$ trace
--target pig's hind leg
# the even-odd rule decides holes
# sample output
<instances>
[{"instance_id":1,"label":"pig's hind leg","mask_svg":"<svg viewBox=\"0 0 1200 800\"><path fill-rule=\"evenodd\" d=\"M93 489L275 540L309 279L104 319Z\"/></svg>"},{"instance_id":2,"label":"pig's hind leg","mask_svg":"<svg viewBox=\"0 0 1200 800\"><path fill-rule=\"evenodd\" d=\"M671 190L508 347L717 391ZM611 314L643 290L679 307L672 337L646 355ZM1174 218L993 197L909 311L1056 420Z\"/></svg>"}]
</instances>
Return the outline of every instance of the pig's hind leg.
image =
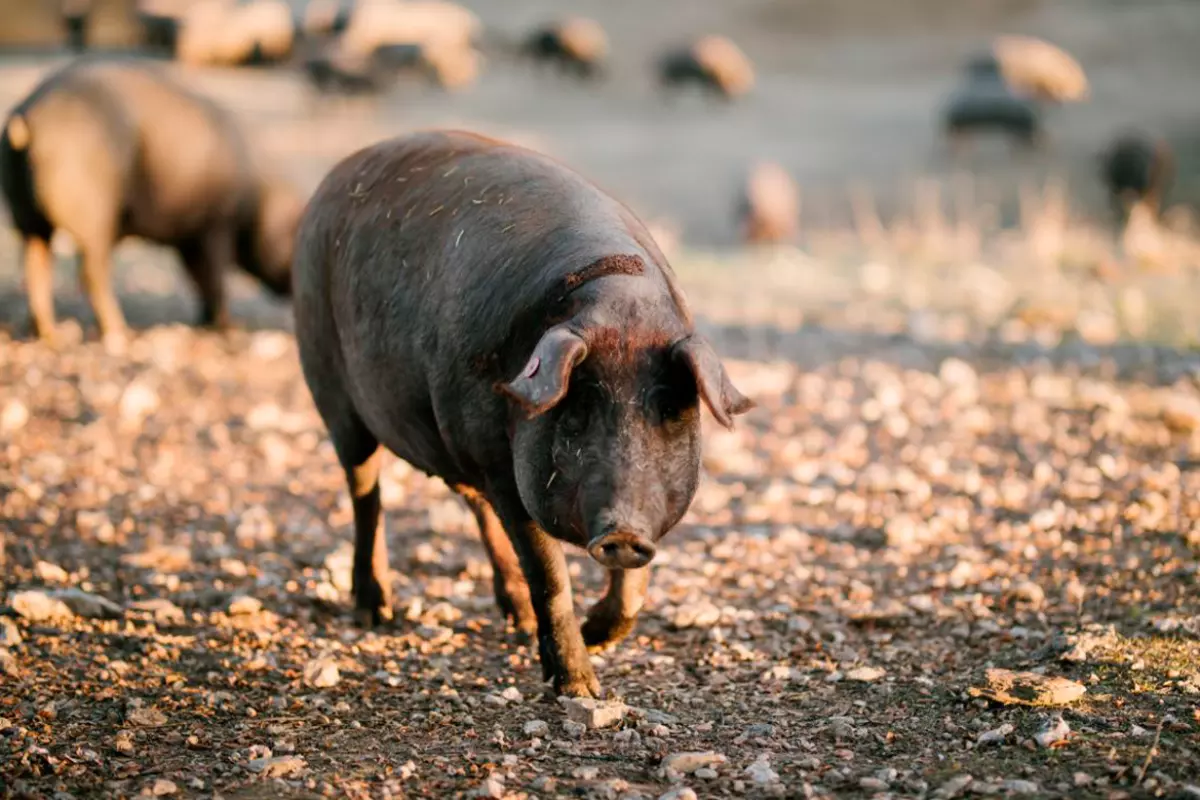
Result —
<instances>
[{"instance_id":1,"label":"pig's hind leg","mask_svg":"<svg viewBox=\"0 0 1200 800\"><path fill-rule=\"evenodd\" d=\"M96 317L105 349L112 353L120 353L124 351L127 341L126 324L113 287L112 270L112 242L97 242L83 245L82 252L81 277L87 295Z\"/></svg>"},{"instance_id":2,"label":"pig's hind leg","mask_svg":"<svg viewBox=\"0 0 1200 800\"><path fill-rule=\"evenodd\" d=\"M598 652L614 645L627 637L634 627L639 613L644 603L650 575L650 566L627 570L610 570L608 588L605 596L592 607L582 627L584 641L590 652Z\"/></svg>"},{"instance_id":3,"label":"pig's hind leg","mask_svg":"<svg viewBox=\"0 0 1200 800\"><path fill-rule=\"evenodd\" d=\"M355 546L352 573L352 593L355 599L356 617L361 626L370 627L392 618L390 583L386 537L382 524L379 475L383 451L371 434L363 426L362 435L356 437L354 450L347 449L348 458L342 458L350 487L355 521ZM344 450L338 448L339 458Z\"/></svg>"},{"instance_id":4,"label":"pig's hind leg","mask_svg":"<svg viewBox=\"0 0 1200 800\"><path fill-rule=\"evenodd\" d=\"M24 243L24 263L26 287L30 312L36 334L43 342L53 345L56 340L56 330L53 291L53 258L47 237L35 236L27 236Z\"/></svg>"},{"instance_id":5,"label":"pig's hind leg","mask_svg":"<svg viewBox=\"0 0 1200 800\"><path fill-rule=\"evenodd\" d=\"M480 493L468 487L458 486L456 490L470 506L479 526L482 540L493 568L493 587L498 606L521 633L531 636L536 633L537 624L530 598L529 588L521 571L520 564L514 549L499 519L489 503Z\"/></svg>"},{"instance_id":6,"label":"pig's hind leg","mask_svg":"<svg viewBox=\"0 0 1200 800\"><path fill-rule=\"evenodd\" d=\"M352 594L354 598L356 619L361 626L370 628L392 618L391 597L387 546L382 523L379 475L383 451L374 435L367 429L346 395L327 382L310 380L315 403L326 425L339 460L345 472L352 500L355 534L355 543L352 570Z\"/></svg>"}]
</instances>

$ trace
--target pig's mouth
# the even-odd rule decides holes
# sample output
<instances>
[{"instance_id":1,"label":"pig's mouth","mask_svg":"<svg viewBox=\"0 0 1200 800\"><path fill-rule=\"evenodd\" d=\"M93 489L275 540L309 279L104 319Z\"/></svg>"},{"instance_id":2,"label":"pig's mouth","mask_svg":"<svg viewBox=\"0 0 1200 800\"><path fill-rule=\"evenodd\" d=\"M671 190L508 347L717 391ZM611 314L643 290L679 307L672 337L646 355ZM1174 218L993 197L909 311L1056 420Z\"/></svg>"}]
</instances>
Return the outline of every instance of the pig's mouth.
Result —
<instances>
[{"instance_id":1,"label":"pig's mouth","mask_svg":"<svg viewBox=\"0 0 1200 800\"><path fill-rule=\"evenodd\" d=\"M593 559L608 569L635 569L646 566L652 561L656 553L656 545L645 537L627 530L612 529L591 540L588 545L587 550Z\"/></svg>"}]
</instances>

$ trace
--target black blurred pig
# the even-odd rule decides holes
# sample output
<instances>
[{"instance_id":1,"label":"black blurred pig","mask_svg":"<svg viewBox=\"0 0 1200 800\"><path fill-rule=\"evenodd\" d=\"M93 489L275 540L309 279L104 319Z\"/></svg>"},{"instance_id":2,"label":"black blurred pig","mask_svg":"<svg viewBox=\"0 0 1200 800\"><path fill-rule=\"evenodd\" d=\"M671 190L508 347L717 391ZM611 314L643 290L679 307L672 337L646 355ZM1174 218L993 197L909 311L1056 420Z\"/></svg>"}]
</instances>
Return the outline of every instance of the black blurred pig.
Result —
<instances>
[{"instance_id":1,"label":"black blurred pig","mask_svg":"<svg viewBox=\"0 0 1200 800\"><path fill-rule=\"evenodd\" d=\"M8 116L0 142L0 182L15 225L24 240L25 273L31 313L38 335L52 340L55 327L50 240L56 229L69 231L81 254L83 283L107 347L119 350L125 341L125 321L112 288L111 255L116 244L125 236L136 236L175 248L202 296L201 324L223 326L228 322L223 274L227 266L236 262L278 296L289 295L295 229L304 205L294 188L270 175L256 160L232 119L212 102L195 95L150 66L120 59L84 58L47 77Z\"/></svg>"},{"instance_id":2,"label":"black blurred pig","mask_svg":"<svg viewBox=\"0 0 1200 800\"><path fill-rule=\"evenodd\" d=\"M384 142L351 155L335 167L313 195L301 224L294 267L296 329L304 374L346 473L353 499L356 535L352 586L360 619L368 625L390 615L386 544L380 526L379 466L383 447L456 489L473 509L494 568L497 601L523 631L537 631L543 671L561 694L596 697L600 690L587 650L614 644L630 632L644 598L657 541L682 518L696 490L700 455L700 400L726 426L753 404L732 385L712 347L696 333L676 279L644 226L621 204L560 164L528 150L463 132L426 132ZM608 590L580 629L560 540L582 547L611 574Z\"/></svg>"},{"instance_id":3,"label":"black blurred pig","mask_svg":"<svg viewBox=\"0 0 1200 800\"><path fill-rule=\"evenodd\" d=\"M1173 153L1165 140L1153 138L1143 133L1130 131L1119 135L1101 155L1101 176L1108 191L1112 210L1116 220L1120 222L1134 203L1143 202L1154 216L1158 214L1165 194L1173 182L1175 165Z\"/></svg>"}]
</instances>

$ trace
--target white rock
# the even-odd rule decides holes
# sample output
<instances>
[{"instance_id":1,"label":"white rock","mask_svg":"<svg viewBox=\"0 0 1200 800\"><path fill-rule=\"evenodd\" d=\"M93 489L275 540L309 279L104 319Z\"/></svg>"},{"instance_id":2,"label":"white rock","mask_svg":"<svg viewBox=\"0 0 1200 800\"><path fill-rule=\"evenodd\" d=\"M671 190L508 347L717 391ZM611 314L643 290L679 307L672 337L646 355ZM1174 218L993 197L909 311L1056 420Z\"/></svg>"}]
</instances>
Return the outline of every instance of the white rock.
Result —
<instances>
[{"instance_id":1,"label":"white rock","mask_svg":"<svg viewBox=\"0 0 1200 800\"><path fill-rule=\"evenodd\" d=\"M867 776L860 779L858 783L859 787L866 791L877 792L886 791L890 788L888 782L876 777Z\"/></svg>"},{"instance_id":2,"label":"white rock","mask_svg":"<svg viewBox=\"0 0 1200 800\"><path fill-rule=\"evenodd\" d=\"M564 696L559 698L559 702L563 707L570 719L585 725L590 729L596 729L608 727L617 723L628 714L629 708L621 701L602 701L590 698L573 698Z\"/></svg>"},{"instance_id":3,"label":"white rock","mask_svg":"<svg viewBox=\"0 0 1200 800\"><path fill-rule=\"evenodd\" d=\"M580 738L587 732L587 726L583 723L572 720L565 720L562 726L564 731L569 738Z\"/></svg>"},{"instance_id":4,"label":"white rock","mask_svg":"<svg viewBox=\"0 0 1200 800\"><path fill-rule=\"evenodd\" d=\"M1038 794L1040 790L1038 784L1032 781L1017 779L1011 779L1001 782L1001 788L1004 792L1016 795L1034 795Z\"/></svg>"},{"instance_id":5,"label":"white rock","mask_svg":"<svg viewBox=\"0 0 1200 800\"><path fill-rule=\"evenodd\" d=\"M164 713L154 707L144 706L139 706L134 708L129 709L126 714L126 722L131 725L155 728L166 724L169 720Z\"/></svg>"},{"instance_id":6,"label":"white rock","mask_svg":"<svg viewBox=\"0 0 1200 800\"><path fill-rule=\"evenodd\" d=\"M878 667L863 666L852 669L845 674L846 680L861 682L873 682L883 678L886 674L886 670Z\"/></svg>"},{"instance_id":7,"label":"white rock","mask_svg":"<svg viewBox=\"0 0 1200 800\"><path fill-rule=\"evenodd\" d=\"M262 604L260 600L251 596L245 595L234 595L229 601L226 611L230 616L245 615L252 615L258 613L262 608Z\"/></svg>"},{"instance_id":8,"label":"white rock","mask_svg":"<svg viewBox=\"0 0 1200 800\"><path fill-rule=\"evenodd\" d=\"M685 786L681 786L672 789L659 796L657 800L698 800L696 793L691 789Z\"/></svg>"},{"instance_id":9,"label":"white rock","mask_svg":"<svg viewBox=\"0 0 1200 800\"><path fill-rule=\"evenodd\" d=\"M599 774L599 768L592 766L582 766L574 769L572 773L574 778L587 781L595 780Z\"/></svg>"},{"instance_id":10,"label":"white rock","mask_svg":"<svg viewBox=\"0 0 1200 800\"><path fill-rule=\"evenodd\" d=\"M60 600L44 592L36 590L29 590L13 593L9 599L9 605L23 618L32 622L43 622L51 620L62 620L74 618L74 614L68 605Z\"/></svg>"},{"instance_id":11,"label":"white rock","mask_svg":"<svg viewBox=\"0 0 1200 800\"><path fill-rule=\"evenodd\" d=\"M517 688L513 686L509 686L503 690L500 694L506 701L514 703L519 703L523 701L523 696Z\"/></svg>"},{"instance_id":12,"label":"white rock","mask_svg":"<svg viewBox=\"0 0 1200 800\"><path fill-rule=\"evenodd\" d=\"M763 786L774 783L779 780L779 775L771 768L768 757L764 755L760 755L757 759L744 770L743 774L753 782L758 785Z\"/></svg>"},{"instance_id":13,"label":"white rock","mask_svg":"<svg viewBox=\"0 0 1200 800\"><path fill-rule=\"evenodd\" d=\"M662 760L662 772L669 778L673 778L694 773L698 769L724 763L728 760L723 754L712 751L689 751L670 754Z\"/></svg>"},{"instance_id":14,"label":"white rock","mask_svg":"<svg viewBox=\"0 0 1200 800\"><path fill-rule=\"evenodd\" d=\"M159 408L160 400L157 390L140 380L135 380L126 387L119 403L119 413L123 421L128 423L139 422Z\"/></svg>"},{"instance_id":15,"label":"white rock","mask_svg":"<svg viewBox=\"0 0 1200 800\"><path fill-rule=\"evenodd\" d=\"M8 401L0 413L0 432L7 434L15 432L24 427L30 416L28 408L21 400L14 398Z\"/></svg>"},{"instance_id":16,"label":"white rock","mask_svg":"<svg viewBox=\"0 0 1200 800\"><path fill-rule=\"evenodd\" d=\"M944 360L939 368L939 379L947 385L955 387L967 387L972 388L977 385L978 379L976 372L970 364L960 359L951 357Z\"/></svg>"},{"instance_id":17,"label":"white rock","mask_svg":"<svg viewBox=\"0 0 1200 800\"><path fill-rule=\"evenodd\" d=\"M710 767L703 767L698 769L693 773L696 778L704 780L715 780L718 776L718 772L714 769Z\"/></svg>"},{"instance_id":18,"label":"white rock","mask_svg":"<svg viewBox=\"0 0 1200 800\"><path fill-rule=\"evenodd\" d=\"M801 671L785 664L779 664L764 672L760 677L760 680L765 683L778 682L795 682L802 683L807 681L807 675Z\"/></svg>"},{"instance_id":19,"label":"white rock","mask_svg":"<svg viewBox=\"0 0 1200 800\"><path fill-rule=\"evenodd\" d=\"M338 547L327 555L324 561L324 567L330 574L330 579L332 583L340 592L347 593L351 591L352 585L352 569L354 548L351 542L343 541Z\"/></svg>"},{"instance_id":20,"label":"white rock","mask_svg":"<svg viewBox=\"0 0 1200 800\"><path fill-rule=\"evenodd\" d=\"M293 755L255 758L246 763L246 769L250 771L261 775L267 778L278 778L287 777L303 771L306 767L306 762L302 757Z\"/></svg>"},{"instance_id":21,"label":"white rock","mask_svg":"<svg viewBox=\"0 0 1200 800\"><path fill-rule=\"evenodd\" d=\"M34 569L35 575L41 580L47 583L66 584L69 580L69 575L66 570L59 566L50 562L40 560L36 562Z\"/></svg>"},{"instance_id":22,"label":"white rock","mask_svg":"<svg viewBox=\"0 0 1200 800\"><path fill-rule=\"evenodd\" d=\"M498 775L491 775L473 791L472 796L486 798L495 798L498 800L504 797L505 791L505 786Z\"/></svg>"},{"instance_id":23,"label":"white rock","mask_svg":"<svg viewBox=\"0 0 1200 800\"><path fill-rule=\"evenodd\" d=\"M677 628L682 629L692 627L710 627L720 620L721 613L719 608L705 600L694 604L687 604L679 607L672 620L672 624Z\"/></svg>"},{"instance_id":24,"label":"white rock","mask_svg":"<svg viewBox=\"0 0 1200 800\"><path fill-rule=\"evenodd\" d=\"M1005 723L995 729L982 732L977 739L977 745L1001 744L1015 729L1013 724Z\"/></svg>"},{"instance_id":25,"label":"white rock","mask_svg":"<svg viewBox=\"0 0 1200 800\"><path fill-rule=\"evenodd\" d=\"M539 719L535 719L526 722L522 729L524 734L530 736L543 736L547 734L550 726L544 721Z\"/></svg>"},{"instance_id":26,"label":"white rock","mask_svg":"<svg viewBox=\"0 0 1200 800\"><path fill-rule=\"evenodd\" d=\"M130 603L130 608L136 611L150 614L156 622L163 624L179 624L185 621L186 617L183 611L171 601L165 598L156 598Z\"/></svg>"},{"instance_id":27,"label":"white rock","mask_svg":"<svg viewBox=\"0 0 1200 800\"><path fill-rule=\"evenodd\" d=\"M1055 715L1049 719L1039 732L1033 737L1041 747L1048 748L1061 741L1065 740L1070 734L1070 725L1059 715Z\"/></svg>"},{"instance_id":28,"label":"white rock","mask_svg":"<svg viewBox=\"0 0 1200 800\"><path fill-rule=\"evenodd\" d=\"M315 688L329 688L337 685L341 679L336 662L332 658L321 657L309 661L303 668L303 680L306 685Z\"/></svg>"},{"instance_id":29,"label":"white rock","mask_svg":"<svg viewBox=\"0 0 1200 800\"><path fill-rule=\"evenodd\" d=\"M1162 408L1162 415L1164 423L1171 429L1183 432L1190 432L1200 428L1200 400L1192 396L1172 392L1163 399Z\"/></svg>"},{"instance_id":30,"label":"white rock","mask_svg":"<svg viewBox=\"0 0 1200 800\"><path fill-rule=\"evenodd\" d=\"M152 795L157 797L173 795L178 791L177 785L169 780L160 778L155 780L150 789Z\"/></svg>"}]
</instances>

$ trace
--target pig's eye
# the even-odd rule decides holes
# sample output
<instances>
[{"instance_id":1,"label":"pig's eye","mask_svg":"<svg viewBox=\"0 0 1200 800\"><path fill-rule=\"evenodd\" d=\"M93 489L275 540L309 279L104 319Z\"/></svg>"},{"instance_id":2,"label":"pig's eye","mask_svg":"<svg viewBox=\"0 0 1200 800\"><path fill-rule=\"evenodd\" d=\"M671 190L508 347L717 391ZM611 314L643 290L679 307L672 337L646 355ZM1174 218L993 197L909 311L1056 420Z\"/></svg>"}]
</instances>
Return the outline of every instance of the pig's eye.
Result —
<instances>
[{"instance_id":1,"label":"pig's eye","mask_svg":"<svg viewBox=\"0 0 1200 800\"><path fill-rule=\"evenodd\" d=\"M648 395L647 410L652 420L657 424L678 421L696 403L696 393L694 389L689 391L677 386L654 388Z\"/></svg>"}]
</instances>

